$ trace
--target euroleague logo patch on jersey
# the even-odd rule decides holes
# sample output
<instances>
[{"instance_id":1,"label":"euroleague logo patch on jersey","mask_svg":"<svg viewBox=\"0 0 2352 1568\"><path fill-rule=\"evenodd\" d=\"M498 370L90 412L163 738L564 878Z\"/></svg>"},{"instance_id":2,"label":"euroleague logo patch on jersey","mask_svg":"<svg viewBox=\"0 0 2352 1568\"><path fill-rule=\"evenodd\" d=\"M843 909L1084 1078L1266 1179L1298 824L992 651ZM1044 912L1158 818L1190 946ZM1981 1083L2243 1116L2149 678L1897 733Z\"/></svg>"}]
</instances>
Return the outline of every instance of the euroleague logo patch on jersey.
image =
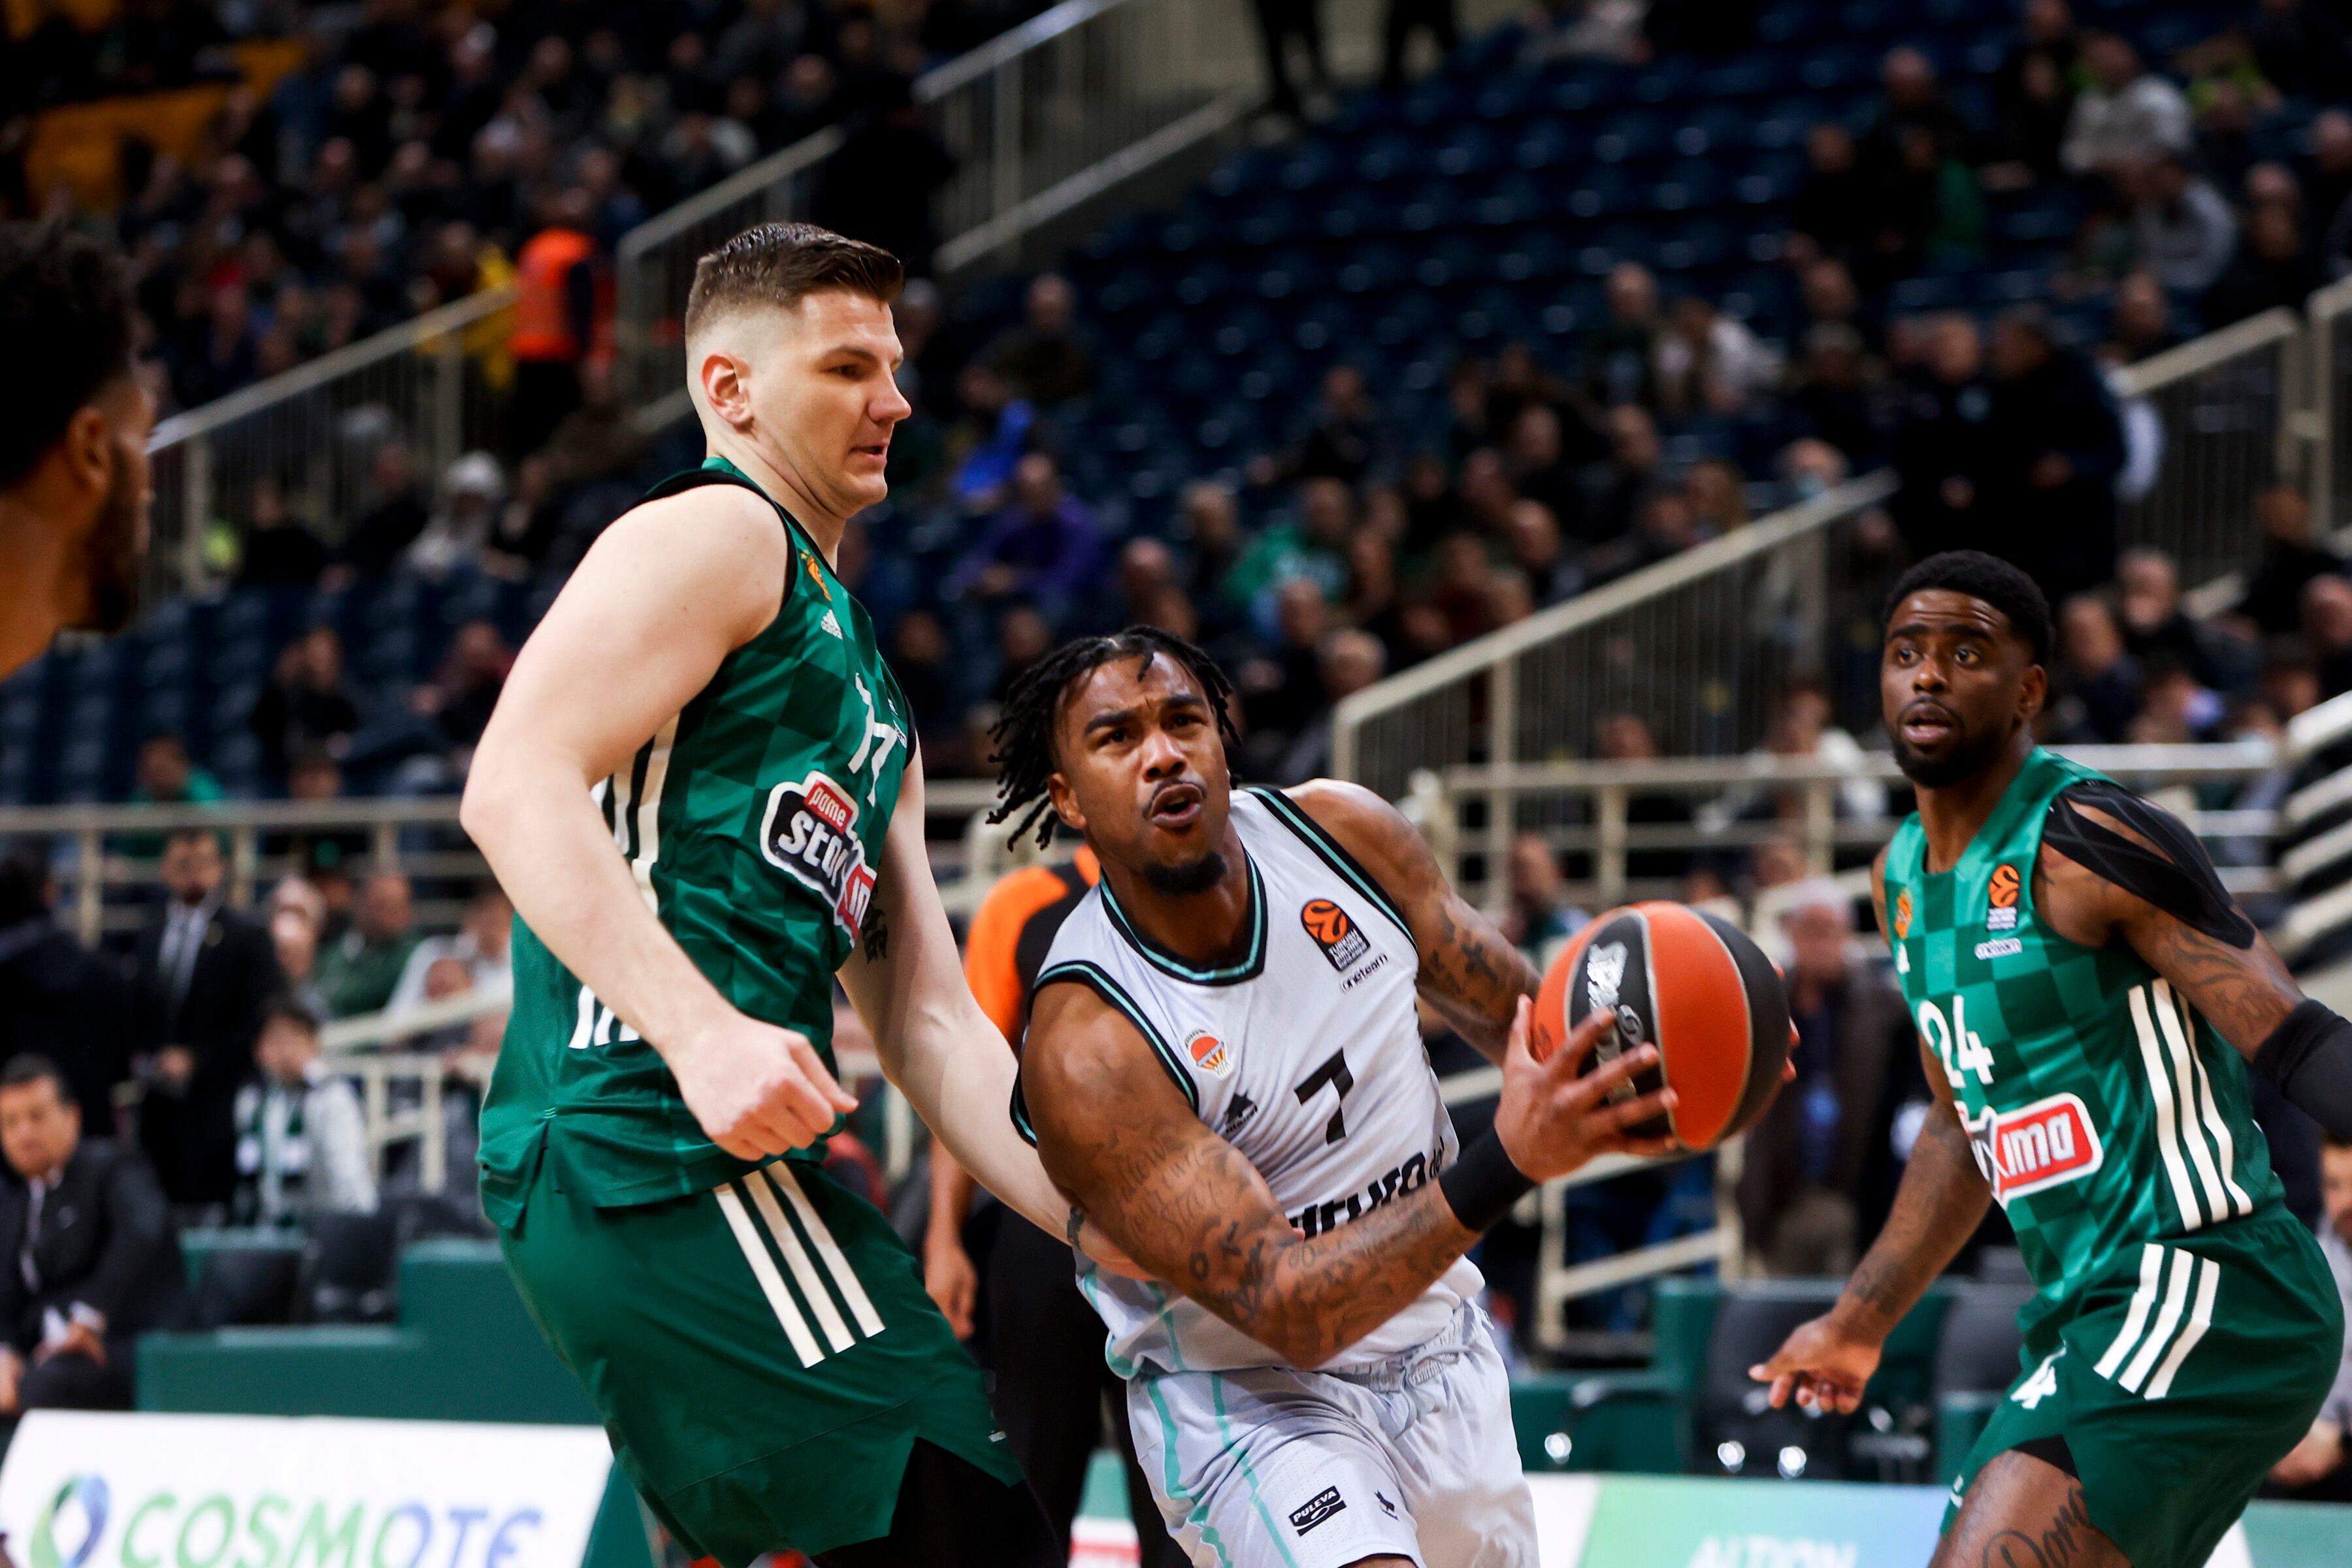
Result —
<instances>
[{"instance_id":1,"label":"euroleague logo patch on jersey","mask_svg":"<svg viewBox=\"0 0 2352 1568\"><path fill-rule=\"evenodd\" d=\"M2006 1207L2013 1199L2081 1179L2099 1170L2104 1161L2104 1147L2079 1096L2063 1092L2004 1113L1989 1109L1981 1119L1967 1123L1972 1148L1997 1201Z\"/></svg>"},{"instance_id":2,"label":"euroleague logo patch on jersey","mask_svg":"<svg viewBox=\"0 0 2352 1568\"><path fill-rule=\"evenodd\" d=\"M2018 920L2018 904L2021 889L2021 875L2013 864L2004 862L1996 866L1990 879L1985 927L1990 931L2004 931L2015 930Z\"/></svg>"},{"instance_id":3,"label":"euroleague logo patch on jersey","mask_svg":"<svg viewBox=\"0 0 2352 1568\"><path fill-rule=\"evenodd\" d=\"M1303 928L1318 943L1335 971L1344 973L1370 952L1369 939L1344 909L1329 900L1320 898L1308 900L1300 910Z\"/></svg>"},{"instance_id":4,"label":"euroleague logo patch on jersey","mask_svg":"<svg viewBox=\"0 0 2352 1568\"><path fill-rule=\"evenodd\" d=\"M1208 1031L1196 1029L1190 1033L1183 1042L1186 1054L1196 1067L1212 1076L1222 1079L1231 1074L1235 1055L1227 1042Z\"/></svg>"},{"instance_id":5,"label":"euroleague logo patch on jersey","mask_svg":"<svg viewBox=\"0 0 2352 1568\"><path fill-rule=\"evenodd\" d=\"M1898 940L1907 938L1912 921L1913 907L1911 895L1907 889L1898 891L1894 915L1895 933Z\"/></svg>"},{"instance_id":6,"label":"euroleague logo patch on jersey","mask_svg":"<svg viewBox=\"0 0 2352 1568\"><path fill-rule=\"evenodd\" d=\"M771 794L761 831L760 845L764 857L822 898L829 906L835 922L854 940L858 936L876 880L864 847L853 830L860 810L854 797L822 771L815 771L797 784L779 784Z\"/></svg>"}]
</instances>

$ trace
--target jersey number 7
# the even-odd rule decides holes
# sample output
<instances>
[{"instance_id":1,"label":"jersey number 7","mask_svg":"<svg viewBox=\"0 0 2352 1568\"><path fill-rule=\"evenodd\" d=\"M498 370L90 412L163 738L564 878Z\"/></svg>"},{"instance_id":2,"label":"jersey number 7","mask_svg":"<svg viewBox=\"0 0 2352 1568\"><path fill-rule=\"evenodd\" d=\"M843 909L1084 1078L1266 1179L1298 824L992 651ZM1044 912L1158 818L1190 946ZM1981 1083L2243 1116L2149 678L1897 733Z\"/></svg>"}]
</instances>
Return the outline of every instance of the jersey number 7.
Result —
<instances>
[{"instance_id":1,"label":"jersey number 7","mask_svg":"<svg viewBox=\"0 0 2352 1568\"><path fill-rule=\"evenodd\" d=\"M1332 1085L1341 1103L1335 1110L1326 1128L1326 1144L1339 1142L1348 1135L1344 1117L1344 1097L1354 1086L1353 1075L1344 1060L1344 1048L1338 1050L1295 1087L1294 1093L1303 1107L1326 1082Z\"/></svg>"}]
</instances>

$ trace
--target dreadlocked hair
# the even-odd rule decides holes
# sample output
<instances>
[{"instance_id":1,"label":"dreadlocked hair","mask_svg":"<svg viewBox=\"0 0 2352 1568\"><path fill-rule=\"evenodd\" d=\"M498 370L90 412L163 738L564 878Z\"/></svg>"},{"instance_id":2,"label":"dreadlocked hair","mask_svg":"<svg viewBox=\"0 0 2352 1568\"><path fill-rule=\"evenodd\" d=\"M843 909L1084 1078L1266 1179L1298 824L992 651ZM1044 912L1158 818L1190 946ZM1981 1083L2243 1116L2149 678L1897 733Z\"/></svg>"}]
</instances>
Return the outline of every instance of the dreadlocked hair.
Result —
<instances>
[{"instance_id":1,"label":"dreadlocked hair","mask_svg":"<svg viewBox=\"0 0 2352 1568\"><path fill-rule=\"evenodd\" d=\"M1228 713L1233 686L1213 659L1191 642L1156 627L1138 624L1113 635L1082 637L1064 643L1022 674L1013 684L990 732L995 746L990 760L998 766L998 804L987 816L989 824L1001 824L1020 814L1008 840L1016 843L1034 828L1040 847L1050 842L1055 823L1047 785L1054 769L1054 734L1062 701L1072 683L1104 665L1126 658L1139 658L1139 679L1158 657L1165 656L1192 676L1208 701L1230 758L1240 742Z\"/></svg>"}]
</instances>

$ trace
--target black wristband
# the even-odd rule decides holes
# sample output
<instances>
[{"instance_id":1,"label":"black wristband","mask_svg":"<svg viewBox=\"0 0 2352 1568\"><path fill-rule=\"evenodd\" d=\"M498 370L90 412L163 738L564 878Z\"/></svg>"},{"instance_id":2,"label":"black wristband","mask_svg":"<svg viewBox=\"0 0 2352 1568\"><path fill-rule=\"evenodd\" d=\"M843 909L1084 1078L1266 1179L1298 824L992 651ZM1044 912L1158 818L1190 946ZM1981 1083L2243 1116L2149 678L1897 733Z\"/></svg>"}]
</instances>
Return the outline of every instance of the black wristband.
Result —
<instances>
[{"instance_id":1,"label":"black wristband","mask_svg":"<svg viewBox=\"0 0 2352 1568\"><path fill-rule=\"evenodd\" d=\"M2252 1065L2276 1084L2286 1100L2307 1113L2336 1139L2352 1139L2352 1024L2316 1000L2306 999L2294 1008L2256 1051Z\"/></svg>"},{"instance_id":2,"label":"black wristband","mask_svg":"<svg viewBox=\"0 0 2352 1568\"><path fill-rule=\"evenodd\" d=\"M1442 1173L1437 1184L1458 1221L1467 1229L1483 1235L1507 1215L1517 1201L1538 1184L1520 1172L1491 1129L1464 1148L1455 1163Z\"/></svg>"}]
</instances>

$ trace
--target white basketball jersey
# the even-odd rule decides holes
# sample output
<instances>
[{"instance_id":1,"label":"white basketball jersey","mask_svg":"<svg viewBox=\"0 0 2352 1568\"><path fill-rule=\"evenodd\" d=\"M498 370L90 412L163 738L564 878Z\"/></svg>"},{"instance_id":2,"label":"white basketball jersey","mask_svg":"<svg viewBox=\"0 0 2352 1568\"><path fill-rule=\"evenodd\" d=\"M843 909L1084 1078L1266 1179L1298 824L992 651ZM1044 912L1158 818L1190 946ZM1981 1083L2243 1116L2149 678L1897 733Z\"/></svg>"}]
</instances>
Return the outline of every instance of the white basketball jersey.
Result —
<instances>
[{"instance_id":1,"label":"white basketball jersey","mask_svg":"<svg viewBox=\"0 0 2352 1568\"><path fill-rule=\"evenodd\" d=\"M1203 971L1150 942L1121 911L1105 878L1078 905L1059 930L1036 984L1084 984L1132 1021L1204 1122L1236 1147L1262 1174L1293 1226L1311 1238L1433 1182L1458 1147L1416 1024L1417 952L1400 910L1356 861L1286 795L1250 788L1233 793L1231 816L1248 864L1247 949L1230 965ZM1081 1258L1079 1283L1108 1328L1108 1363L1118 1374L1281 1365L1280 1356L1176 1291L1101 1271ZM1484 1282L1465 1258L1403 1310L1328 1364L1344 1368L1384 1361L1440 1333ZM1053 1048L1033 1036L1027 1049Z\"/></svg>"}]
</instances>

